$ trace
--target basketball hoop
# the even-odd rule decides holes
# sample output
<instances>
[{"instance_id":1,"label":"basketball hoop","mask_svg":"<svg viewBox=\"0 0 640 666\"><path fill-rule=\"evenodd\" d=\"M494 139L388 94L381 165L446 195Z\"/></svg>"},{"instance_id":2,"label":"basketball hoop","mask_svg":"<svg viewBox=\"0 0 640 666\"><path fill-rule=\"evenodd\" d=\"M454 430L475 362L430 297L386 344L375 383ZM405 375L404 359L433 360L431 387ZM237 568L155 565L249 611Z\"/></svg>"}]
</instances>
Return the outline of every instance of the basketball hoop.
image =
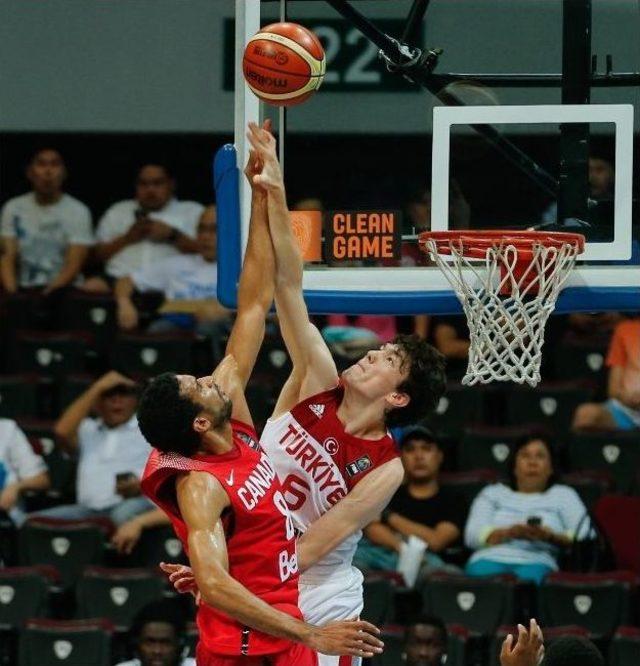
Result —
<instances>
[{"instance_id":1,"label":"basketball hoop","mask_svg":"<svg viewBox=\"0 0 640 666\"><path fill-rule=\"evenodd\" d=\"M558 295L584 246L585 236L575 233L498 230L485 231L458 231L424 232L419 237L420 246L436 263L452 286L466 313L470 334L469 357L467 371L462 381L465 385L495 381L508 381L535 386L540 380L540 368L545 324L555 305Z\"/></svg>"}]
</instances>

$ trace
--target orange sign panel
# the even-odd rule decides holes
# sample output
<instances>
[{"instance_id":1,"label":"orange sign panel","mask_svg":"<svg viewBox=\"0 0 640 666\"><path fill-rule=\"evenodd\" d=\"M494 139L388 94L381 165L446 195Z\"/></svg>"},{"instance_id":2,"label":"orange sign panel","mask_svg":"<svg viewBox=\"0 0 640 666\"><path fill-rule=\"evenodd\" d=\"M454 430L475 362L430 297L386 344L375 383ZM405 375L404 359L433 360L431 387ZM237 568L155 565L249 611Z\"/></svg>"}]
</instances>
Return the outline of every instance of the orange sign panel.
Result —
<instances>
[{"instance_id":1,"label":"orange sign panel","mask_svg":"<svg viewBox=\"0 0 640 666\"><path fill-rule=\"evenodd\" d=\"M314 210L302 210L298 211L291 211L290 215L293 232L298 242L304 261L313 262L322 261L322 212Z\"/></svg>"},{"instance_id":2,"label":"orange sign panel","mask_svg":"<svg viewBox=\"0 0 640 666\"><path fill-rule=\"evenodd\" d=\"M342 261L376 259L380 260L389 259L399 259L401 252L401 213L397 211L331 211L326 214L327 224L327 256L333 261Z\"/></svg>"}]
</instances>

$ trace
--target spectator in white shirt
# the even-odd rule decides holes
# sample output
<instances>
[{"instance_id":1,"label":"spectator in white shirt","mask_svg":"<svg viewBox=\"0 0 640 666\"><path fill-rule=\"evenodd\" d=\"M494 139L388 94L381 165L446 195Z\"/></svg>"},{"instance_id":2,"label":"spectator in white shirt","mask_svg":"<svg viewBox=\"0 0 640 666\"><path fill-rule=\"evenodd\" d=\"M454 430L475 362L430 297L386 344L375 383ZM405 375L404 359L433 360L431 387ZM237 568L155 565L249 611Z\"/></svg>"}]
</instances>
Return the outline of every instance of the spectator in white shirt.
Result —
<instances>
[{"instance_id":1,"label":"spectator in white shirt","mask_svg":"<svg viewBox=\"0 0 640 666\"><path fill-rule=\"evenodd\" d=\"M122 662L117 666L196 666L196 659L182 657L185 634L185 624L184 615L177 604L168 600L163 600L149 603L140 610L134 619L130 633L135 642L136 658L126 662Z\"/></svg>"},{"instance_id":2,"label":"spectator in white shirt","mask_svg":"<svg viewBox=\"0 0 640 666\"><path fill-rule=\"evenodd\" d=\"M7 419L0 419L0 512L6 512L15 525L19 526L24 522L25 516L21 500L21 495L28 490L40 491L49 489L50 483L49 475L44 460L34 452L25 435L14 421Z\"/></svg>"},{"instance_id":3,"label":"spectator in white shirt","mask_svg":"<svg viewBox=\"0 0 640 666\"><path fill-rule=\"evenodd\" d=\"M155 265L165 259L183 253L194 253L197 249L195 237L197 223L203 208L201 204L189 201L179 201L174 196L175 182L165 165L152 163L144 165L139 171L136 182L135 199L121 201L111 206L98 223L97 234L96 258L105 264L104 274L87 280L83 288L88 291L108 292L114 280L140 269Z\"/></svg>"},{"instance_id":4,"label":"spectator in white shirt","mask_svg":"<svg viewBox=\"0 0 640 666\"><path fill-rule=\"evenodd\" d=\"M10 294L17 292L19 288L38 288L44 296L76 282L94 239L90 211L84 204L63 191L63 185L67 174L63 158L57 150L46 148L35 153L27 168L26 175L32 186L31 191L6 202L1 213L0 233L2 237L2 251L0 255L0 274L3 288Z\"/></svg>"},{"instance_id":5,"label":"spectator in white shirt","mask_svg":"<svg viewBox=\"0 0 640 666\"><path fill-rule=\"evenodd\" d=\"M149 332L162 333L178 330L193 330L212 339L215 355L219 354L223 335L228 332L231 313L217 302L217 270L216 253L217 231L215 206L209 206L203 212L198 223L197 240L198 253L173 256L155 264L135 271L129 275L118 279L114 289L117 302L118 323L121 329L130 330L136 328L139 322L138 312L132 300L134 289L140 292L157 291L164 293L165 301L160 310L161 316L149 326Z\"/></svg>"},{"instance_id":6,"label":"spectator in white shirt","mask_svg":"<svg viewBox=\"0 0 640 666\"><path fill-rule=\"evenodd\" d=\"M79 459L76 483L76 504L53 507L37 513L39 517L78 519L97 517L109 517L116 526L123 527L145 518L156 519L143 522L142 528L169 522L160 516L154 505L140 492L140 480L150 449L139 429L136 417L138 390L134 381L112 370L95 382L66 409L53 427L59 445L73 453L77 451ZM97 414L97 418L89 417L92 412Z\"/></svg>"}]
</instances>

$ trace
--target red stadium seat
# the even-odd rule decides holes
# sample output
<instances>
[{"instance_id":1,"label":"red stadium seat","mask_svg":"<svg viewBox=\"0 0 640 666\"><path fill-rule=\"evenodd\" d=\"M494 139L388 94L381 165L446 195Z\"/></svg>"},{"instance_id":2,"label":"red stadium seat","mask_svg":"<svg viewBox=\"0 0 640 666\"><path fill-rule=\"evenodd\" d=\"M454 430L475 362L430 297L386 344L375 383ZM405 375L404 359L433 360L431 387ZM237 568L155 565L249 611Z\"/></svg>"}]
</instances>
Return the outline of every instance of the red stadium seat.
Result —
<instances>
[{"instance_id":1,"label":"red stadium seat","mask_svg":"<svg viewBox=\"0 0 640 666\"><path fill-rule=\"evenodd\" d=\"M622 626L617 629L613 637L610 647L610 658L609 662L610 666L638 666L640 663L640 628L627 626Z\"/></svg>"},{"instance_id":2,"label":"red stadium seat","mask_svg":"<svg viewBox=\"0 0 640 666\"><path fill-rule=\"evenodd\" d=\"M602 529L611 543L616 561L616 565L619 569L633 571L640 575L640 497L627 497L615 495L608 495L599 499L594 508L594 513Z\"/></svg>"}]
</instances>

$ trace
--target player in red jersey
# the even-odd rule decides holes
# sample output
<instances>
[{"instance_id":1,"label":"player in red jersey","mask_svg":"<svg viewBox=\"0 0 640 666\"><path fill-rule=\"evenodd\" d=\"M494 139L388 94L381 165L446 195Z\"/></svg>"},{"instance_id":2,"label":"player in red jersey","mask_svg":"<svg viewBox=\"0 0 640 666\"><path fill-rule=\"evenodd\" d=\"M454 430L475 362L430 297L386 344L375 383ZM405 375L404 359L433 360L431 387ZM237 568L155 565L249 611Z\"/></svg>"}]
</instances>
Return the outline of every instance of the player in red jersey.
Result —
<instances>
[{"instance_id":1,"label":"player in red jersey","mask_svg":"<svg viewBox=\"0 0 640 666\"><path fill-rule=\"evenodd\" d=\"M433 347L413 336L397 336L394 341L366 354L360 361L338 375L331 353L315 326L311 325L302 292L303 261L291 226L282 174L277 158L275 141L270 132L250 123L248 138L264 167L253 181L268 192L268 218L276 265L276 303L281 332L293 363L293 370L280 395L273 416L267 421L260 444L269 456L279 478L297 530L303 534L299 540L300 606L306 620L313 623L358 616L362 608L362 574L350 564L363 526L377 519L404 478L403 469L387 427L415 422L434 409L445 389L444 359ZM320 655L321 666L359 662Z\"/></svg>"},{"instance_id":2,"label":"player in red jersey","mask_svg":"<svg viewBox=\"0 0 640 666\"><path fill-rule=\"evenodd\" d=\"M297 604L298 573L294 542L294 529L273 467L258 445L244 393L263 336L265 315L270 306L273 286L265 278L265 261L258 258L264 244L270 244L264 192L254 187L249 238L239 289L237 318L230 336L225 357L210 377L200 378L168 373L155 378L142 395L138 415L141 432L154 446L142 481L143 490L167 512L188 554L201 597L198 613L200 636L197 661L203 666L227 666L261 664L312 666L317 663L316 652L370 656L381 651L382 644L373 634L378 631L373 625L355 620L329 624L320 628L303 622ZM246 172L251 181L260 171L261 161L252 154Z\"/></svg>"}]
</instances>

